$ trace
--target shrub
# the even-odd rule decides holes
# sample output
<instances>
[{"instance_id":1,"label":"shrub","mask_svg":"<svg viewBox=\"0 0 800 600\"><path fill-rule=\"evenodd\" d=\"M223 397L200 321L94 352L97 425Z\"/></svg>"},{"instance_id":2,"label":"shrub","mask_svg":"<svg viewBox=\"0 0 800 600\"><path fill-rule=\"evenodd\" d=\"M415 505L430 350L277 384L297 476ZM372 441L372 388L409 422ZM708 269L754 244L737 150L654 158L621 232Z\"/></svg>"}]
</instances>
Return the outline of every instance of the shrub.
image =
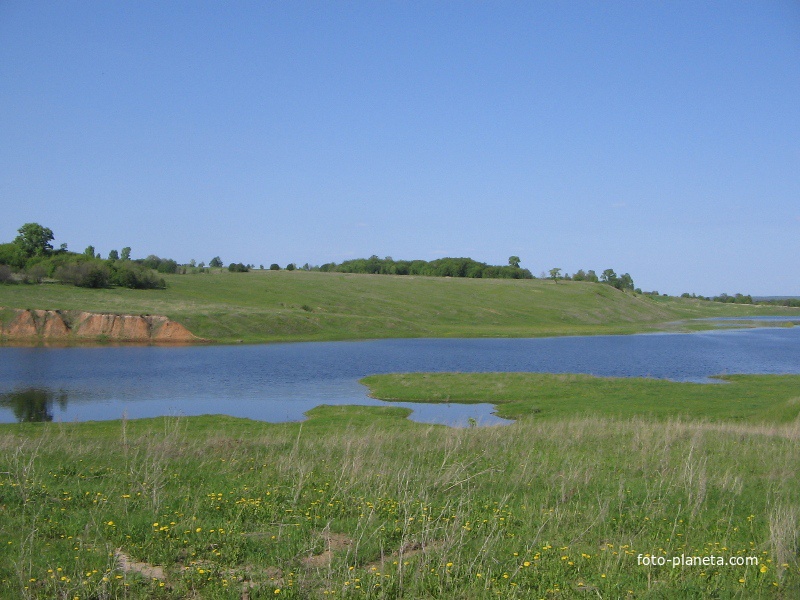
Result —
<instances>
[{"instance_id":1,"label":"shrub","mask_svg":"<svg viewBox=\"0 0 800 600\"><path fill-rule=\"evenodd\" d=\"M11 269L6 265L0 263L0 283L12 283L14 282Z\"/></svg>"},{"instance_id":2,"label":"shrub","mask_svg":"<svg viewBox=\"0 0 800 600\"><path fill-rule=\"evenodd\" d=\"M166 283L164 279L159 277L151 270L137 264L127 261L115 264L112 276L112 283L119 286L134 289L166 289Z\"/></svg>"},{"instance_id":3,"label":"shrub","mask_svg":"<svg viewBox=\"0 0 800 600\"><path fill-rule=\"evenodd\" d=\"M78 262L64 265L58 268L54 274L54 278L64 283L69 283L79 287L100 288L109 286L111 275L110 270L106 264L102 261L92 260L94 261Z\"/></svg>"},{"instance_id":4,"label":"shrub","mask_svg":"<svg viewBox=\"0 0 800 600\"><path fill-rule=\"evenodd\" d=\"M248 272L249 270L248 266L247 266L242 263L231 263L227 269L231 272Z\"/></svg>"},{"instance_id":5,"label":"shrub","mask_svg":"<svg viewBox=\"0 0 800 600\"><path fill-rule=\"evenodd\" d=\"M12 243L4 243L0 245L0 264L7 265L16 269L20 269L24 267L27 259L27 257L20 247L16 244Z\"/></svg>"},{"instance_id":6,"label":"shrub","mask_svg":"<svg viewBox=\"0 0 800 600\"><path fill-rule=\"evenodd\" d=\"M47 267L43 264L34 264L26 269L25 276L25 283L41 283L42 281L48 274Z\"/></svg>"}]
</instances>

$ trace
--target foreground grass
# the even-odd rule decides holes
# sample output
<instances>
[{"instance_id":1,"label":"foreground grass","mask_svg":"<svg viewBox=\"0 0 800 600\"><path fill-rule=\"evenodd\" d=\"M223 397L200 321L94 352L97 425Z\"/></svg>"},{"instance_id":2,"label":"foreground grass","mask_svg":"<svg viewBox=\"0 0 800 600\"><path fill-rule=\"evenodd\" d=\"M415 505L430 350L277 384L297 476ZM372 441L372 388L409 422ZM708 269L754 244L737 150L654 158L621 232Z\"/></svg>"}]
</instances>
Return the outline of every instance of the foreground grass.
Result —
<instances>
[{"instance_id":1,"label":"foreground grass","mask_svg":"<svg viewBox=\"0 0 800 600\"><path fill-rule=\"evenodd\" d=\"M0 593L10 598L616 598L796 598L800 592L798 529L800 522L800 422L780 412L758 424L670 418L576 416L524 417L509 427L456 429L410 423L401 408L319 407L306 422L275 425L217 416L101 423L4 425L0 429ZM640 557L718 557L725 565L687 566L643 566ZM648 383L638 381L644 407ZM618 393L618 406L637 399ZM708 388L733 390L739 382ZM758 564L727 564L742 559Z\"/></svg>"},{"instance_id":2,"label":"foreground grass","mask_svg":"<svg viewBox=\"0 0 800 600\"><path fill-rule=\"evenodd\" d=\"M675 321L691 318L761 314L800 315L800 309L730 305L687 299L644 296L621 292L604 284L526 280L470 279L347 274L295 271L234 273L215 271L208 274L166 276L167 290L85 289L55 284L27 285L0 285L0 307L96 311L123 314L162 314L185 325L198 336L220 342L248 342L384 338L389 337L521 337L607 333L630 333L676 328ZM695 328L711 326L694 324Z\"/></svg>"}]
</instances>

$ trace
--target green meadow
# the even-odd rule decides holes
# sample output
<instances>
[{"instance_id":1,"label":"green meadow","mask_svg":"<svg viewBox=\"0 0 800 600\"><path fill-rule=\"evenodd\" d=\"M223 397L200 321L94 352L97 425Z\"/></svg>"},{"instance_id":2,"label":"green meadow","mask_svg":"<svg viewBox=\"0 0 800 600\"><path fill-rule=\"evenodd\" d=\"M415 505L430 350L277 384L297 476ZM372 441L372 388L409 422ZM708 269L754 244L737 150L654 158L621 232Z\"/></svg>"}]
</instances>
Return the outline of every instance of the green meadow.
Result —
<instances>
[{"instance_id":1,"label":"green meadow","mask_svg":"<svg viewBox=\"0 0 800 600\"><path fill-rule=\"evenodd\" d=\"M800 309L715 303L693 299L658 297L623 292L604 284L563 281L480 279L350 274L295 271L252 271L248 273L231 273L223 269L203 274L166 275L167 290L133 290L125 288L90 289L51 283L31 285L0 285L0 307L105 312L121 314L161 314L181 323L196 335L220 343L358 339L400 337L516 337L620 333L710 327L706 324L675 324L684 319L720 316L745 316L755 314L800 315Z\"/></svg>"},{"instance_id":2,"label":"green meadow","mask_svg":"<svg viewBox=\"0 0 800 600\"><path fill-rule=\"evenodd\" d=\"M317 407L303 423L270 424L221 416L85 423L0 425L1 470L0 479L0 593L6 598L488 598L796 598L800 592L798 533L800 522L800 386L797 376L731 377L717 385L513 373L480 375L426 374L368 377L373 394L406 399L490 401L518 421L508 426L457 429L413 423L401 407Z\"/></svg>"}]
</instances>

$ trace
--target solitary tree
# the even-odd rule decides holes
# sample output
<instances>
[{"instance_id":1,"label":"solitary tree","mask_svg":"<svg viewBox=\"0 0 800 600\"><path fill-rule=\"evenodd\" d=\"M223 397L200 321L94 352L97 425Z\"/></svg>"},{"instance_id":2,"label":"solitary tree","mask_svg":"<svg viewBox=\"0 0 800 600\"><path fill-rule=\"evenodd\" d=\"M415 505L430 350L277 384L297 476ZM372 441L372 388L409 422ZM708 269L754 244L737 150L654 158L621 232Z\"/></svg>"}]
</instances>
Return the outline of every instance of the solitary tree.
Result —
<instances>
[{"instance_id":1,"label":"solitary tree","mask_svg":"<svg viewBox=\"0 0 800 600\"><path fill-rule=\"evenodd\" d=\"M14 243L29 257L47 255L53 248L51 242L54 238L52 230L37 223L27 223L18 229L19 235L15 238Z\"/></svg>"},{"instance_id":2,"label":"solitary tree","mask_svg":"<svg viewBox=\"0 0 800 600\"><path fill-rule=\"evenodd\" d=\"M221 267L224 265L223 264L220 257L216 256L217 257L212 258L209 264L210 267Z\"/></svg>"},{"instance_id":3,"label":"solitary tree","mask_svg":"<svg viewBox=\"0 0 800 600\"><path fill-rule=\"evenodd\" d=\"M607 283L611 285L615 285L618 280L616 273L613 269L606 269L601 273L600 279L603 283Z\"/></svg>"},{"instance_id":4,"label":"solitary tree","mask_svg":"<svg viewBox=\"0 0 800 600\"><path fill-rule=\"evenodd\" d=\"M509 267L510 266L516 268L520 268L520 264L521 260L518 256L510 256L508 260Z\"/></svg>"},{"instance_id":5,"label":"solitary tree","mask_svg":"<svg viewBox=\"0 0 800 600\"><path fill-rule=\"evenodd\" d=\"M552 280L557 281L560 276L561 268L553 268L549 270L549 275Z\"/></svg>"}]
</instances>

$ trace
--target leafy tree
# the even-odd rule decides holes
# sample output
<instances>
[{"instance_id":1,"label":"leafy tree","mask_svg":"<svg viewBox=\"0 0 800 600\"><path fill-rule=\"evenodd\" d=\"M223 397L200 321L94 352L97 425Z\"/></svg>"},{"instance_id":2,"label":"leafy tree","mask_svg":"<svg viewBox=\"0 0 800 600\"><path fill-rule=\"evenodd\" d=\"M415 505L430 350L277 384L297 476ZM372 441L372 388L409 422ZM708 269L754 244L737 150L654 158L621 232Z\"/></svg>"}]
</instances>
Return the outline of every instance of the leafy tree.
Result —
<instances>
[{"instance_id":1,"label":"leafy tree","mask_svg":"<svg viewBox=\"0 0 800 600\"><path fill-rule=\"evenodd\" d=\"M586 281L597 283L599 282L599 278L594 270L589 270L586 274Z\"/></svg>"},{"instance_id":2,"label":"leafy tree","mask_svg":"<svg viewBox=\"0 0 800 600\"><path fill-rule=\"evenodd\" d=\"M276 271L282 270L281 269L281 267L276 263L272 263L269 268L269 270Z\"/></svg>"},{"instance_id":3,"label":"leafy tree","mask_svg":"<svg viewBox=\"0 0 800 600\"><path fill-rule=\"evenodd\" d=\"M173 273L173 274L178 272L178 264L176 260L170 259L162 259L156 270L160 273Z\"/></svg>"},{"instance_id":4,"label":"leafy tree","mask_svg":"<svg viewBox=\"0 0 800 600\"><path fill-rule=\"evenodd\" d=\"M552 280L557 281L560 276L561 268L553 268L549 270L549 275Z\"/></svg>"},{"instance_id":5,"label":"leafy tree","mask_svg":"<svg viewBox=\"0 0 800 600\"><path fill-rule=\"evenodd\" d=\"M511 267L516 268L520 268L520 264L521 260L518 256L510 256L508 260L508 265Z\"/></svg>"},{"instance_id":6,"label":"leafy tree","mask_svg":"<svg viewBox=\"0 0 800 600\"><path fill-rule=\"evenodd\" d=\"M616 283L618 282L618 277L613 269L607 269L602 272L600 277L600 281L611 285L616 287Z\"/></svg>"},{"instance_id":7,"label":"leafy tree","mask_svg":"<svg viewBox=\"0 0 800 600\"><path fill-rule=\"evenodd\" d=\"M296 266L294 263L289 263L286 268L286 270L291 271L295 270Z\"/></svg>"},{"instance_id":8,"label":"leafy tree","mask_svg":"<svg viewBox=\"0 0 800 600\"><path fill-rule=\"evenodd\" d=\"M116 261L119 260L119 254L117 250L114 249L110 251L108 256L108 260L112 261Z\"/></svg>"},{"instance_id":9,"label":"leafy tree","mask_svg":"<svg viewBox=\"0 0 800 600\"><path fill-rule=\"evenodd\" d=\"M83 254L89 258L95 258L95 250L94 246L90 245L85 249Z\"/></svg>"},{"instance_id":10,"label":"leafy tree","mask_svg":"<svg viewBox=\"0 0 800 600\"><path fill-rule=\"evenodd\" d=\"M619 277L618 282L618 288L622 290L634 290L634 283L631 276L627 273L625 273Z\"/></svg>"},{"instance_id":11,"label":"leafy tree","mask_svg":"<svg viewBox=\"0 0 800 600\"><path fill-rule=\"evenodd\" d=\"M123 249L122 247L121 255L120 259L124 261L130 260L131 248L129 247L124 247Z\"/></svg>"},{"instance_id":12,"label":"leafy tree","mask_svg":"<svg viewBox=\"0 0 800 600\"><path fill-rule=\"evenodd\" d=\"M18 229L19 235L15 238L14 242L22 251L28 257L48 255L52 249L52 244L50 243L54 238L52 230L37 223L27 223Z\"/></svg>"},{"instance_id":13,"label":"leafy tree","mask_svg":"<svg viewBox=\"0 0 800 600\"><path fill-rule=\"evenodd\" d=\"M190 259L189 264L189 266L193 268L196 267L196 263L195 259Z\"/></svg>"},{"instance_id":14,"label":"leafy tree","mask_svg":"<svg viewBox=\"0 0 800 600\"><path fill-rule=\"evenodd\" d=\"M249 270L248 266L247 266L242 263L231 263L227 269L231 272L248 272Z\"/></svg>"},{"instance_id":15,"label":"leafy tree","mask_svg":"<svg viewBox=\"0 0 800 600\"><path fill-rule=\"evenodd\" d=\"M212 258L209 264L210 267L222 267L223 263L220 257L216 256L216 257Z\"/></svg>"},{"instance_id":16,"label":"leafy tree","mask_svg":"<svg viewBox=\"0 0 800 600\"><path fill-rule=\"evenodd\" d=\"M15 243L7 243L3 244L0 244L0 264L7 265L15 269L20 269L24 267L28 258L22 247Z\"/></svg>"}]
</instances>

